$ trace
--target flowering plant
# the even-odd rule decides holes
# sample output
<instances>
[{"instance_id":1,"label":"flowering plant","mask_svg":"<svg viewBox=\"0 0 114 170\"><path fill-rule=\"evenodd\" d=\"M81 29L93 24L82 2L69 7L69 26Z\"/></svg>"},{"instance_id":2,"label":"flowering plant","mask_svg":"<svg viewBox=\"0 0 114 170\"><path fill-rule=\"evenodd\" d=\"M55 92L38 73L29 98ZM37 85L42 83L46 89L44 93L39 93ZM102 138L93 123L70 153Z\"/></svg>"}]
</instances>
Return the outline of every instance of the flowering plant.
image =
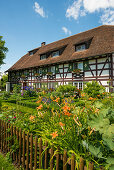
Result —
<instances>
[{"instance_id":1,"label":"flowering plant","mask_svg":"<svg viewBox=\"0 0 114 170\"><path fill-rule=\"evenodd\" d=\"M74 68L73 73L80 73L81 71L81 69L75 69Z\"/></svg>"}]
</instances>

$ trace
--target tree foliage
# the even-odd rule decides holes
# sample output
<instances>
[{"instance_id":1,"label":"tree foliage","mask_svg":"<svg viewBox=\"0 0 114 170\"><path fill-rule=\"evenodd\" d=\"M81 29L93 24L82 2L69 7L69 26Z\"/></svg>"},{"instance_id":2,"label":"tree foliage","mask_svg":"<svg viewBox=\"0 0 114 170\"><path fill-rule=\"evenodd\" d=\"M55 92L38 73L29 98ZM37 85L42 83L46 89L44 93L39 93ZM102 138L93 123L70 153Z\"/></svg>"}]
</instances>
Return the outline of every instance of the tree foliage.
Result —
<instances>
[{"instance_id":1,"label":"tree foliage","mask_svg":"<svg viewBox=\"0 0 114 170\"><path fill-rule=\"evenodd\" d=\"M0 81L0 86L2 90L5 90L6 86L6 82L8 82L8 75L3 75Z\"/></svg>"},{"instance_id":2,"label":"tree foliage","mask_svg":"<svg viewBox=\"0 0 114 170\"><path fill-rule=\"evenodd\" d=\"M8 49L9 48L5 47L5 41L1 39L4 37L0 36L0 65L4 64L3 60L4 60L6 56L6 51L7 53Z\"/></svg>"}]
</instances>

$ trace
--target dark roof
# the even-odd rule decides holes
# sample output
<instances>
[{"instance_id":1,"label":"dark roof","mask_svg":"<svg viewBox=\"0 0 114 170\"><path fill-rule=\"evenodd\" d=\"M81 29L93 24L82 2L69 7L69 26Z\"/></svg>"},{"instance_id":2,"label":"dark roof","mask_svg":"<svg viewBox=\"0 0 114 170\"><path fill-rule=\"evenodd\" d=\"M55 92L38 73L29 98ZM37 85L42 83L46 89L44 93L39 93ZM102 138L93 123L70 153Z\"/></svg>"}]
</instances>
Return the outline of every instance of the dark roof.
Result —
<instances>
[{"instance_id":1,"label":"dark roof","mask_svg":"<svg viewBox=\"0 0 114 170\"><path fill-rule=\"evenodd\" d=\"M114 52L114 26L106 25L104 25L99 27L77 34L61 40L51 43L41 47L35 48L37 49L35 53L33 55L29 55L29 52L18 60L11 68L6 71L9 71L23 69L33 67L41 66L46 65L63 62L70 61L78 59L81 59L94 56L105 54L112 53ZM40 55L43 54L47 53L51 53L53 51L58 50L63 48L62 54L61 52L60 56L59 56L52 58L50 54L47 59L41 60L40 59ZM90 39L91 41L89 48L85 50L79 52L75 52L75 45L78 44L89 41Z\"/></svg>"}]
</instances>

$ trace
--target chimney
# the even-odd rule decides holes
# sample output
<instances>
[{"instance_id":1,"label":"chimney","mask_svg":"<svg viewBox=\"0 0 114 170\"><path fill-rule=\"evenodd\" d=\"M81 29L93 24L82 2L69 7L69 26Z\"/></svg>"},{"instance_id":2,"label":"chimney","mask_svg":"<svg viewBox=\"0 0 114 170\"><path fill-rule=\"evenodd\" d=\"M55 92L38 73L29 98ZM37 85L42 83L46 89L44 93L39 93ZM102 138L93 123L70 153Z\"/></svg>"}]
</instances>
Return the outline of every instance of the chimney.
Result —
<instances>
[{"instance_id":1,"label":"chimney","mask_svg":"<svg viewBox=\"0 0 114 170\"><path fill-rule=\"evenodd\" d=\"M42 47L46 45L46 42L42 42L41 44L41 48Z\"/></svg>"}]
</instances>

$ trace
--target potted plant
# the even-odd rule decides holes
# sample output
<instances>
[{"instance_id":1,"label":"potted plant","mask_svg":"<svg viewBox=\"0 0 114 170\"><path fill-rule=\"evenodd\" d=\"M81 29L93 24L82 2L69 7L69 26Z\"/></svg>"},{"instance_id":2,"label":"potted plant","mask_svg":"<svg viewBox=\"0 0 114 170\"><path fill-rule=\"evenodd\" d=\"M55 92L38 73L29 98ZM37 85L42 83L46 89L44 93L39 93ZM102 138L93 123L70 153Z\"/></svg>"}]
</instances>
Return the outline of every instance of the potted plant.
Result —
<instances>
[{"instance_id":1,"label":"potted plant","mask_svg":"<svg viewBox=\"0 0 114 170\"><path fill-rule=\"evenodd\" d=\"M50 72L47 72L47 75L52 75L54 73Z\"/></svg>"},{"instance_id":2,"label":"potted plant","mask_svg":"<svg viewBox=\"0 0 114 170\"><path fill-rule=\"evenodd\" d=\"M34 76L36 76L36 77L41 75L39 74L41 73L35 73Z\"/></svg>"},{"instance_id":3,"label":"potted plant","mask_svg":"<svg viewBox=\"0 0 114 170\"><path fill-rule=\"evenodd\" d=\"M75 69L71 72L76 73L80 73L81 71L81 69Z\"/></svg>"},{"instance_id":4,"label":"potted plant","mask_svg":"<svg viewBox=\"0 0 114 170\"><path fill-rule=\"evenodd\" d=\"M27 77L23 74L23 75L20 77L24 79L25 78Z\"/></svg>"}]
</instances>

